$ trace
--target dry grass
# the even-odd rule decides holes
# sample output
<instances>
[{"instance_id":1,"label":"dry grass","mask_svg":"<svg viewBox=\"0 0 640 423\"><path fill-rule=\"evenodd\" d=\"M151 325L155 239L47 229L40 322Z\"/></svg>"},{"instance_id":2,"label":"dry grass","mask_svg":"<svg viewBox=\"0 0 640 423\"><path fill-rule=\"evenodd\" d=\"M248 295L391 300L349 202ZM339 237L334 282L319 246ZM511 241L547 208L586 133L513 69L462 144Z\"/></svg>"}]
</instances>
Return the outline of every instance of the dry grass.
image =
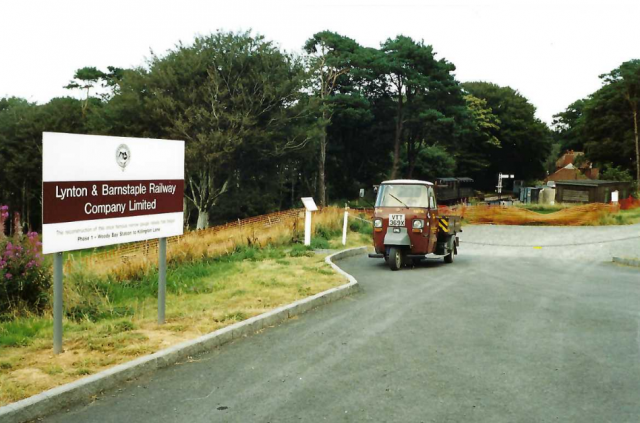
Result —
<instances>
[{"instance_id":1,"label":"dry grass","mask_svg":"<svg viewBox=\"0 0 640 423\"><path fill-rule=\"evenodd\" d=\"M262 222L242 227L232 227L217 231L190 231L169 244L167 251L167 259L169 264L191 263L200 261L206 258L217 257L229 253L242 246L279 246L302 240L304 236L304 213L300 212L297 217L285 218L280 223L268 224ZM99 276L110 276L119 281L133 279L140 279L154 270L157 266L157 247L147 248L141 243L138 248L121 254L97 255L93 258L87 257L80 263L89 263L94 273ZM342 231L342 219L344 210L337 208L329 207L313 214L312 223L312 233L319 226L338 231ZM67 269L73 273L75 264L72 260L67 265Z\"/></svg>"}]
</instances>

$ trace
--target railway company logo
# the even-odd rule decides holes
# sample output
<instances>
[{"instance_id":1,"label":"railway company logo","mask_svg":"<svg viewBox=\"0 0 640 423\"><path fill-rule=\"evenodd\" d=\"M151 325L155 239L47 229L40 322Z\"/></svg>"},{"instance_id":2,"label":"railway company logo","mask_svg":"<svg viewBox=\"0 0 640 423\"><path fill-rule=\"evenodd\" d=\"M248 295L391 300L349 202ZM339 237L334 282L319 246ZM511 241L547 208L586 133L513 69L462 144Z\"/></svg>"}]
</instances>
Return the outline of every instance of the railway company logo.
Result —
<instances>
[{"instance_id":1,"label":"railway company logo","mask_svg":"<svg viewBox=\"0 0 640 423\"><path fill-rule=\"evenodd\" d=\"M116 162L122 169L123 172L129 163L131 158L131 153L129 148L126 144L122 144L117 147L116 153Z\"/></svg>"}]
</instances>

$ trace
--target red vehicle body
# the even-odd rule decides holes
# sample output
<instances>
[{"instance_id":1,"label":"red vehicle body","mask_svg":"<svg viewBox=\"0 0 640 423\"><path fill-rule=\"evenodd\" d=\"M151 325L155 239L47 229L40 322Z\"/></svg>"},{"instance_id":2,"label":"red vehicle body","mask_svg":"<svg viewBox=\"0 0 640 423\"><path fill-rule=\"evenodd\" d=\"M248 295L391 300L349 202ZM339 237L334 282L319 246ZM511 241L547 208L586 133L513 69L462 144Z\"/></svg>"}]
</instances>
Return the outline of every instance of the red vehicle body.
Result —
<instances>
[{"instance_id":1,"label":"red vehicle body","mask_svg":"<svg viewBox=\"0 0 640 423\"><path fill-rule=\"evenodd\" d=\"M425 258L429 255L437 255L444 256L445 262L452 263L459 244L457 233L461 231L460 218L455 216L441 216L438 210L434 187L431 182L415 180L393 180L383 182L379 187L377 199L375 204L373 242L375 249L375 254L369 254L373 258L384 258L392 270L397 270L410 261L419 260Z\"/></svg>"}]
</instances>

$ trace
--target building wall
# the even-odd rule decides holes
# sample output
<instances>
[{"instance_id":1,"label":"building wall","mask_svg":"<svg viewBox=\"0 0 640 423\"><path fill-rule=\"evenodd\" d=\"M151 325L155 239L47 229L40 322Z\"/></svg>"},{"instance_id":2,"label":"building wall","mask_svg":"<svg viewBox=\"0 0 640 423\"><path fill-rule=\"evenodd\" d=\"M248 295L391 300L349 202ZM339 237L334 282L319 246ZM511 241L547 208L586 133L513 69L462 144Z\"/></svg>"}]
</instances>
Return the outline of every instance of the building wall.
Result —
<instances>
[{"instance_id":1,"label":"building wall","mask_svg":"<svg viewBox=\"0 0 640 423\"><path fill-rule=\"evenodd\" d=\"M594 202L592 199L595 197L593 193L595 187L581 186L572 186L556 185L556 198L558 202L567 203L583 203Z\"/></svg>"},{"instance_id":2,"label":"building wall","mask_svg":"<svg viewBox=\"0 0 640 423\"><path fill-rule=\"evenodd\" d=\"M617 182L619 183L596 186L577 186L556 184L556 199L558 202L573 203L609 203L611 200L611 192L615 191L619 191L619 198L625 198L630 192L631 188L631 184L627 182Z\"/></svg>"}]
</instances>

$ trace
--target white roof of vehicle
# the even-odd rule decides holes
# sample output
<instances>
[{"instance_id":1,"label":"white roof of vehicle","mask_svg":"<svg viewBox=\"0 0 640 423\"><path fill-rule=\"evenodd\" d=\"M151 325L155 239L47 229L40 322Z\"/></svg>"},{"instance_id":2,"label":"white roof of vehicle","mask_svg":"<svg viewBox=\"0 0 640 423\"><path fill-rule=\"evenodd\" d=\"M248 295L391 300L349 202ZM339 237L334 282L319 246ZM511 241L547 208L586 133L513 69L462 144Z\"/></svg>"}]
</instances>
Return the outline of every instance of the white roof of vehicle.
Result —
<instances>
[{"instance_id":1,"label":"white roof of vehicle","mask_svg":"<svg viewBox=\"0 0 640 423\"><path fill-rule=\"evenodd\" d=\"M414 184L429 185L433 185L433 183L426 181L417 180L405 179L395 179L397 180L393 180L383 181L382 184Z\"/></svg>"}]
</instances>

